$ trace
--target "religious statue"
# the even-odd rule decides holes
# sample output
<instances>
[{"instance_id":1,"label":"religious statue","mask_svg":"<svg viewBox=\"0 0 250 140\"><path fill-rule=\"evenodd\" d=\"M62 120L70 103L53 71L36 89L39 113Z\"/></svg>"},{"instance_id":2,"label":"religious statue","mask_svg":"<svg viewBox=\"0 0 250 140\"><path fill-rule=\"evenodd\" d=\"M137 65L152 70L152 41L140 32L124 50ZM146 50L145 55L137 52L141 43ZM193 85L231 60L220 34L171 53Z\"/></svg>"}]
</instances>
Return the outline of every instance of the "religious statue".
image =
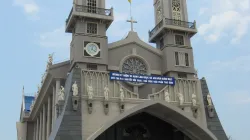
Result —
<instances>
[{"instance_id":1,"label":"religious statue","mask_svg":"<svg viewBox=\"0 0 250 140\"><path fill-rule=\"evenodd\" d=\"M38 91L37 90L38 95L41 89L40 85L38 83L37 87Z\"/></svg>"},{"instance_id":2,"label":"religious statue","mask_svg":"<svg viewBox=\"0 0 250 140\"><path fill-rule=\"evenodd\" d=\"M41 84L42 83L44 82L46 73L42 74Z\"/></svg>"},{"instance_id":3,"label":"religious statue","mask_svg":"<svg viewBox=\"0 0 250 140\"><path fill-rule=\"evenodd\" d=\"M210 93L209 94L208 92L207 97L208 106L212 106L212 101Z\"/></svg>"},{"instance_id":4,"label":"religious statue","mask_svg":"<svg viewBox=\"0 0 250 140\"><path fill-rule=\"evenodd\" d=\"M93 91L93 87L91 86L87 86L87 91L88 97L89 99L93 99L93 95L94 95Z\"/></svg>"},{"instance_id":5,"label":"religious statue","mask_svg":"<svg viewBox=\"0 0 250 140\"><path fill-rule=\"evenodd\" d=\"M65 91L63 86L61 86L61 88L59 92L58 100L61 101L63 101L65 96Z\"/></svg>"},{"instance_id":6,"label":"religious statue","mask_svg":"<svg viewBox=\"0 0 250 140\"><path fill-rule=\"evenodd\" d=\"M53 54L49 54L49 59L48 64L52 64L53 62Z\"/></svg>"},{"instance_id":7,"label":"religious statue","mask_svg":"<svg viewBox=\"0 0 250 140\"><path fill-rule=\"evenodd\" d=\"M37 93L35 93L34 96L34 100L38 99L37 98Z\"/></svg>"},{"instance_id":8,"label":"religious statue","mask_svg":"<svg viewBox=\"0 0 250 140\"><path fill-rule=\"evenodd\" d=\"M179 92L178 95L180 105L183 105L184 101L184 99L183 94Z\"/></svg>"},{"instance_id":9,"label":"religious statue","mask_svg":"<svg viewBox=\"0 0 250 140\"><path fill-rule=\"evenodd\" d=\"M105 86L104 89L104 97L107 102L109 99L109 90L108 86Z\"/></svg>"},{"instance_id":10,"label":"religious statue","mask_svg":"<svg viewBox=\"0 0 250 140\"><path fill-rule=\"evenodd\" d=\"M73 96L78 96L78 87L76 82L76 80L72 86Z\"/></svg>"},{"instance_id":11,"label":"religious statue","mask_svg":"<svg viewBox=\"0 0 250 140\"><path fill-rule=\"evenodd\" d=\"M124 100L124 92L123 88L120 88L120 99L122 103Z\"/></svg>"},{"instance_id":12,"label":"religious statue","mask_svg":"<svg viewBox=\"0 0 250 140\"><path fill-rule=\"evenodd\" d=\"M193 106L196 106L197 104L196 94L194 92L192 95L192 102Z\"/></svg>"},{"instance_id":13,"label":"religious statue","mask_svg":"<svg viewBox=\"0 0 250 140\"><path fill-rule=\"evenodd\" d=\"M170 102L170 96L168 90L166 89L164 93L165 100L166 102Z\"/></svg>"},{"instance_id":14,"label":"religious statue","mask_svg":"<svg viewBox=\"0 0 250 140\"><path fill-rule=\"evenodd\" d=\"M30 110L32 110L34 106L34 100L33 100L30 107Z\"/></svg>"}]
</instances>

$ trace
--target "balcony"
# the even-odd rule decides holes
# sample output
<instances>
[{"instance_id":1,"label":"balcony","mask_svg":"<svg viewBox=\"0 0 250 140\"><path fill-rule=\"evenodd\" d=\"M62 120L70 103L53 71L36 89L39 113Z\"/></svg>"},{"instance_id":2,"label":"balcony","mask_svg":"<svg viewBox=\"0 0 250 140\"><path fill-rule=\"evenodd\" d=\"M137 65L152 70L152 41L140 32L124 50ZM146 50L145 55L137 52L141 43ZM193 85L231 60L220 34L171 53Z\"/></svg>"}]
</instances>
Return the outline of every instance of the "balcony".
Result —
<instances>
[{"instance_id":1,"label":"balcony","mask_svg":"<svg viewBox=\"0 0 250 140\"><path fill-rule=\"evenodd\" d=\"M109 9L98 8L96 7L92 7L81 5L74 5L70 12L70 13L67 19L66 20L66 32L72 32L73 26L74 28L75 18L79 17L92 18L98 19L103 21L107 21L107 27L109 27L112 22L114 18L113 17L113 8Z\"/></svg>"},{"instance_id":2,"label":"balcony","mask_svg":"<svg viewBox=\"0 0 250 140\"><path fill-rule=\"evenodd\" d=\"M163 19L150 31L149 32L149 40L151 43L155 43L155 39L163 30L161 29L165 28L167 29L183 31L191 33L193 35L197 33L196 24L195 20L194 22L189 22L177 20L165 18Z\"/></svg>"}]
</instances>

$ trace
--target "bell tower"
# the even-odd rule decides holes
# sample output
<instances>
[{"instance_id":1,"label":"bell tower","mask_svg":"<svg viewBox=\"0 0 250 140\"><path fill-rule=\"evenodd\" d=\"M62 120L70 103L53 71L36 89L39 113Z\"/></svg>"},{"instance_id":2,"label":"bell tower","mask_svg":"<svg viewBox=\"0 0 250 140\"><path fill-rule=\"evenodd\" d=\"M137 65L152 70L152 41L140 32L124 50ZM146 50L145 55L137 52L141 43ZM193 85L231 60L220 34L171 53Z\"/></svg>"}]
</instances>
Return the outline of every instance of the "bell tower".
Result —
<instances>
[{"instance_id":1,"label":"bell tower","mask_svg":"<svg viewBox=\"0 0 250 140\"><path fill-rule=\"evenodd\" d=\"M166 75L171 76L182 78L188 78L192 77L195 73L193 57L193 53L190 40L192 36L196 34L197 32L196 26L196 22L188 22L188 17L186 0L154 0L155 25L153 29L149 31L149 43L156 43L157 48L163 52L163 56L162 73Z\"/></svg>"},{"instance_id":2,"label":"bell tower","mask_svg":"<svg viewBox=\"0 0 250 140\"><path fill-rule=\"evenodd\" d=\"M87 68L87 65L89 64L93 65L88 69L98 69L99 66L106 67L108 63L108 43L106 33L107 30L113 21L113 8L105 9L105 0L73 0L73 6L66 21L66 33L72 33L72 40L70 46L70 56L71 68L77 63L83 64L83 67Z\"/></svg>"}]
</instances>

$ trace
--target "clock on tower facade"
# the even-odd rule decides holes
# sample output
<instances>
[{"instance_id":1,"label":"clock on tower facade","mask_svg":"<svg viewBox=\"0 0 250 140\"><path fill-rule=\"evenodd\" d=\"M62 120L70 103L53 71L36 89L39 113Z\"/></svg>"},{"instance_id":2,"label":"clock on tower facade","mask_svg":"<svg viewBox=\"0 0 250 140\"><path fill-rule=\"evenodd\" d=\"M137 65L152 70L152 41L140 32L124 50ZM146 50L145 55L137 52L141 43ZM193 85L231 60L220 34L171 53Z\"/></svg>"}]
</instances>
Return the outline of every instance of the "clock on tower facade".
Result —
<instances>
[{"instance_id":1,"label":"clock on tower facade","mask_svg":"<svg viewBox=\"0 0 250 140\"><path fill-rule=\"evenodd\" d=\"M72 33L72 40L70 50L70 54L71 68L77 63L83 66L87 70L88 64L95 65L95 69L99 69L106 70L108 62L108 43L106 33L106 31L111 24L113 20L113 9L105 9L105 0L74 0L72 11L69 16L66 22L66 33Z\"/></svg>"}]
</instances>

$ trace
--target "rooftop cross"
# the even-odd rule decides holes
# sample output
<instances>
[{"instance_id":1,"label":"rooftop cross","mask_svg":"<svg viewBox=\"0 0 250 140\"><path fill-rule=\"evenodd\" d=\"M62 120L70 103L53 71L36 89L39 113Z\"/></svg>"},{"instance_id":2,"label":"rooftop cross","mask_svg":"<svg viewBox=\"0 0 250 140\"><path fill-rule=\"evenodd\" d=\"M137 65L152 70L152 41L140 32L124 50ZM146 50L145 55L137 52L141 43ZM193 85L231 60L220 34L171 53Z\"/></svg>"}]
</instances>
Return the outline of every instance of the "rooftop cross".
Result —
<instances>
[{"instance_id":1,"label":"rooftop cross","mask_svg":"<svg viewBox=\"0 0 250 140\"><path fill-rule=\"evenodd\" d=\"M138 22L134 20L133 21L131 6L132 8L132 0L128 0L128 1L130 4L130 15L131 19L126 21L131 23L131 31L133 31L133 24Z\"/></svg>"},{"instance_id":2,"label":"rooftop cross","mask_svg":"<svg viewBox=\"0 0 250 140\"><path fill-rule=\"evenodd\" d=\"M133 31L133 24L138 22L134 20L133 21L132 15L130 20L128 20L126 21L131 23L131 31Z\"/></svg>"}]
</instances>

